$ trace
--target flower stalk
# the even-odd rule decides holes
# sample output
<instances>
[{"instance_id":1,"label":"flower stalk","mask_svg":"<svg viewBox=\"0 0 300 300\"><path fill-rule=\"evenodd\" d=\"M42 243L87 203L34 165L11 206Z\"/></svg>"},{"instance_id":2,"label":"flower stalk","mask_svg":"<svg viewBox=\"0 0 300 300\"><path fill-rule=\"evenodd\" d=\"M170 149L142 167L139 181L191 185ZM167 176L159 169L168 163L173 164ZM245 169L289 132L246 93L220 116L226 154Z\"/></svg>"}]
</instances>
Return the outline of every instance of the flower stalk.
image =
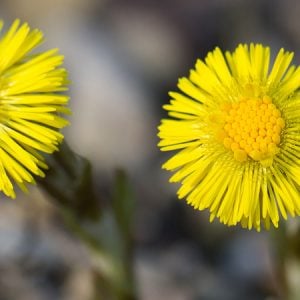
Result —
<instances>
[{"instance_id":1,"label":"flower stalk","mask_svg":"<svg viewBox=\"0 0 300 300\"><path fill-rule=\"evenodd\" d=\"M86 159L74 153L65 142L63 143L60 151L46 158L49 166L49 170L46 177L39 181L41 185L59 207L59 210L65 222L73 233L87 246L90 251L94 277L95 289L94 299L119 300L132 300L136 299L136 294L134 273L133 266L133 248L132 227L134 206L132 193L130 187L126 174L120 170L116 172L115 181L111 201L111 205L105 206L96 192L93 182L91 165Z\"/></svg>"}]
</instances>

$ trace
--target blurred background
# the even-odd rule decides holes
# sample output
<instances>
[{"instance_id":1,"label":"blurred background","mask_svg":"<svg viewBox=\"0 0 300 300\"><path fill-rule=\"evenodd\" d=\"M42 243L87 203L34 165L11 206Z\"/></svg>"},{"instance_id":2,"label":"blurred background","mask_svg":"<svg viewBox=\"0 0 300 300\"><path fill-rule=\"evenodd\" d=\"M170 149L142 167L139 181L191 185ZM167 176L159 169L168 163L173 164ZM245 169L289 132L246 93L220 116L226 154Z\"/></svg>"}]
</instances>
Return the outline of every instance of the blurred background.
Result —
<instances>
[{"instance_id":1,"label":"blurred background","mask_svg":"<svg viewBox=\"0 0 300 300\"><path fill-rule=\"evenodd\" d=\"M65 131L67 141L74 151L90 160L93 166L93 179L100 198L108 200L112 192L115 170L122 168L127 174L135 201L135 212L133 234L135 247L133 257L138 299L145 300L236 300L285 299L282 295L286 284L280 273L281 264L280 257L285 244L273 240L274 231L258 233L234 228L227 228L217 222L209 225L207 213L195 211L184 202L176 199L177 186L168 183L169 174L161 170L161 165L171 154L158 152L157 126L161 118L167 116L160 106L169 101L168 91L175 90L178 77L187 76L197 58L204 58L207 52L218 46L224 50L233 50L238 43L258 42L270 46L274 55L281 47L295 52L294 63L299 64L300 42L300 7L297 0L171 0L159 1L135 0L0 0L1 18L5 21L6 29L15 18L28 22L32 28L41 28L46 38L44 49L58 47L65 56L65 65L69 72L72 83L70 89L72 111L71 124ZM88 300L92 298L94 286L90 257L86 248L66 227L59 216L58 209L44 193L33 187L28 197L20 194L15 201L0 199L0 300L51 300ZM297 286L300 280L297 268L291 263L292 280Z\"/></svg>"}]
</instances>

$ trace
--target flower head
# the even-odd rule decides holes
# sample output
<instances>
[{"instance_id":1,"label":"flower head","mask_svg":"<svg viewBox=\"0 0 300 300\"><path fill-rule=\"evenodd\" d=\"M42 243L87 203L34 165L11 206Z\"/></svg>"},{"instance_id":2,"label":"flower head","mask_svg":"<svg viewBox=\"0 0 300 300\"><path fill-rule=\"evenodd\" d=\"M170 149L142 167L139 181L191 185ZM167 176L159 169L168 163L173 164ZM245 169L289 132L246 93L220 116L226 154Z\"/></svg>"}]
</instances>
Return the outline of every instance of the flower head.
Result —
<instances>
[{"instance_id":1,"label":"flower head","mask_svg":"<svg viewBox=\"0 0 300 300\"><path fill-rule=\"evenodd\" d=\"M159 127L160 147L162 151L178 150L162 167L175 172L169 182L182 182L178 192L179 198L184 198L195 208L200 210L209 209L211 222L216 216L223 224L234 225L240 222L243 227L260 229L263 223L267 229L272 224L277 227L281 215L285 220L288 215L294 216L300 214L300 96L298 89L300 84L300 67L290 66L294 54L281 49L270 68L270 49L259 44L239 45L233 53L226 52L224 56L219 47L209 53L204 61L198 60L194 70L190 70L190 76L179 80L178 87L182 93L170 92L172 99L164 108L168 111L170 118L163 120Z\"/></svg>"},{"instance_id":2,"label":"flower head","mask_svg":"<svg viewBox=\"0 0 300 300\"><path fill-rule=\"evenodd\" d=\"M14 184L18 185L22 190L27 191L26 183L35 183L33 175L44 176L43 169L48 168L41 153L51 153L58 150L58 145L64 137L58 130L67 125L68 121L62 118L61 114L69 113L69 109L65 107L68 101L68 96L58 93L67 90L67 74L65 69L61 67L64 56L57 54L57 49L32 54L32 50L43 42L43 34L38 29L31 30L26 23L22 24L16 19L5 34L0 37L0 190L10 197L15 197ZM0 30L4 27L1 21Z\"/></svg>"}]
</instances>

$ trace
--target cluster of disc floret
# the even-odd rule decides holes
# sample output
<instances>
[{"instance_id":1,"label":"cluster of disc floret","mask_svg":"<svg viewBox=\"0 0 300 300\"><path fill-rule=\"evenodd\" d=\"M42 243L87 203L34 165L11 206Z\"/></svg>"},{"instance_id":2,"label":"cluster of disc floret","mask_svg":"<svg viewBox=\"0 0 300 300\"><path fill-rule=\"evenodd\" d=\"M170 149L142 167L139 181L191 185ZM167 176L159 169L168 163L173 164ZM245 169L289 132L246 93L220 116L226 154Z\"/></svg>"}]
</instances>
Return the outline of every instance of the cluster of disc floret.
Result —
<instances>
[{"instance_id":1,"label":"cluster of disc floret","mask_svg":"<svg viewBox=\"0 0 300 300\"><path fill-rule=\"evenodd\" d=\"M281 133L285 125L284 119L282 118L281 113L276 106L272 102L272 100L268 95L261 98L243 98L235 103L226 103L222 105L221 110L222 112L223 126L218 135L226 149L232 149L235 160L243 162L250 158L256 161L266 161L271 158L277 153L280 140Z\"/></svg>"}]
</instances>

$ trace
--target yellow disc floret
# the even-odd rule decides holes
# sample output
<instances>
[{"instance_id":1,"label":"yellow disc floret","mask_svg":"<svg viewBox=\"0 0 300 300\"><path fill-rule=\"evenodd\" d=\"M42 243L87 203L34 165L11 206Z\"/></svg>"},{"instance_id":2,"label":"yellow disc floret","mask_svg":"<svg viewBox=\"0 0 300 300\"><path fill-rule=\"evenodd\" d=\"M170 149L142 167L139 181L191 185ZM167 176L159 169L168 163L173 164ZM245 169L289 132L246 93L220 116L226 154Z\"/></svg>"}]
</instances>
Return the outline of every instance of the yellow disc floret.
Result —
<instances>
[{"instance_id":1,"label":"yellow disc floret","mask_svg":"<svg viewBox=\"0 0 300 300\"><path fill-rule=\"evenodd\" d=\"M285 125L285 123L278 108L272 103L272 99L268 95L258 99L252 98L242 98L238 103L227 103L220 108L223 114L224 124L218 135L222 142L225 148L230 149L233 153L235 160L242 162L246 161L248 159L252 159L256 161L260 161L263 165L268 165L274 156L278 151L278 146L280 143L280 139L281 133Z\"/></svg>"}]
</instances>

